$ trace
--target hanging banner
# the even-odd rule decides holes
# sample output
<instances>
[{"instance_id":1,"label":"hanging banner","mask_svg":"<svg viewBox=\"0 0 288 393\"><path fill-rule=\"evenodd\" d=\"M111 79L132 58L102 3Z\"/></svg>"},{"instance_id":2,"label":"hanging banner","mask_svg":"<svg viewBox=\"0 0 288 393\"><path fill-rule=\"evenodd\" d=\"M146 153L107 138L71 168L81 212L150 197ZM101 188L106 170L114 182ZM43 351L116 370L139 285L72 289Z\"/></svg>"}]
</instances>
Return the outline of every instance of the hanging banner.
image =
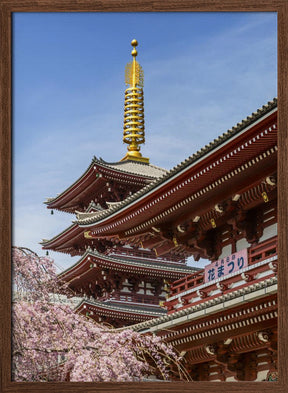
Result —
<instances>
[{"instance_id":1,"label":"hanging banner","mask_svg":"<svg viewBox=\"0 0 288 393\"><path fill-rule=\"evenodd\" d=\"M247 248L232 254L224 258L222 258L204 267L204 271L205 283L221 278L229 274L233 273L242 269L248 266L248 255Z\"/></svg>"}]
</instances>

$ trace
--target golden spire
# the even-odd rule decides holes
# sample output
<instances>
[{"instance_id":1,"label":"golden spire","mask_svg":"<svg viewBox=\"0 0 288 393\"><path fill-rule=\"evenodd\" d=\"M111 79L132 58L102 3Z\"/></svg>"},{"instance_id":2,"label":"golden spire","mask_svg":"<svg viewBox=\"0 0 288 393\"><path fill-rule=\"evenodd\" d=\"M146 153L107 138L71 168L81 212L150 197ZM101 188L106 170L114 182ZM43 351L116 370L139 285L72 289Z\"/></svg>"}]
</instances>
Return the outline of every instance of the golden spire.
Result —
<instances>
[{"instance_id":1,"label":"golden spire","mask_svg":"<svg viewBox=\"0 0 288 393\"><path fill-rule=\"evenodd\" d=\"M133 49L131 53L133 57L133 61L126 65L125 72L125 83L129 86L125 91L124 121L123 142L128 144L128 151L124 158L120 161L127 160L134 160L149 163L149 158L142 157L140 150L140 145L145 143L144 120L144 100L143 87L144 77L143 70L139 63L136 60L137 52L136 47L138 44L137 40L133 39L131 43Z\"/></svg>"}]
</instances>

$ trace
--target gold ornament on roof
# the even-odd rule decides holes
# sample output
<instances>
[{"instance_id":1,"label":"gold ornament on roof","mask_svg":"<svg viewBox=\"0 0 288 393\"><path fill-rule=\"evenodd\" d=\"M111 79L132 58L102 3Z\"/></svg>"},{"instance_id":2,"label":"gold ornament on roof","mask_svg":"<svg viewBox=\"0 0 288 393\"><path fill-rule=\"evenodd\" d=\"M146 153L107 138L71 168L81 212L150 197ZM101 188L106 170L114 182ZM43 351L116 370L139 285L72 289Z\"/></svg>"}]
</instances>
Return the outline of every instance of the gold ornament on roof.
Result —
<instances>
[{"instance_id":1,"label":"gold ornament on roof","mask_svg":"<svg viewBox=\"0 0 288 393\"><path fill-rule=\"evenodd\" d=\"M131 44L134 48L131 53L133 57L133 61L127 64L125 70L125 81L126 85L142 87L143 89L144 83L144 75L143 70L140 64L137 62L136 57L138 53L136 49L135 48L138 44L139 43L135 40L134 39L131 43Z\"/></svg>"},{"instance_id":2,"label":"gold ornament on roof","mask_svg":"<svg viewBox=\"0 0 288 393\"><path fill-rule=\"evenodd\" d=\"M149 163L149 159L142 156L140 152L140 145L145 143L144 110L144 92L143 94L144 76L143 69L136 60L137 52L136 47L138 44L137 40L133 39L131 43L133 47L131 54L133 57L133 61L127 64L125 70L125 83L129 86L125 91L124 119L123 142L128 144L128 152L122 160L132 160Z\"/></svg>"}]
</instances>

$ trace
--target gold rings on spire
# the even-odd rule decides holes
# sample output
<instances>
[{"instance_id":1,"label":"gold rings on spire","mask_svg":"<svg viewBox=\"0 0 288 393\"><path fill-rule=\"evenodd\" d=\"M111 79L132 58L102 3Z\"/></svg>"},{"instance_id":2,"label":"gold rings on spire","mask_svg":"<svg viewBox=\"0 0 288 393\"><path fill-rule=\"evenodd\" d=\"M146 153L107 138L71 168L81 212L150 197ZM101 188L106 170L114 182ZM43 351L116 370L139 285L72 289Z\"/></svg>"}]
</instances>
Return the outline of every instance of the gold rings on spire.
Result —
<instances>
[{"instance_id":1,"label":"gold rings on spire","mask_svg":"<svg viewBox=\"0 0 288 393\"><path fill-rule=\"evenodd\" d=\"M139 63L135 60L138 53L136 49L138 43L135 39L130 43L133 47L131 54L133 57L133 61L127 64L125 70L125 83L129 86L125 91L124 119L123 142L128 144L128 151L126 155L122 160L127 160L129 159L148 163L149 159L141 156L139 145L145 143L144 120L144 98L143 87L144 77L143 70Z\"/></svg>"}]
</instances>

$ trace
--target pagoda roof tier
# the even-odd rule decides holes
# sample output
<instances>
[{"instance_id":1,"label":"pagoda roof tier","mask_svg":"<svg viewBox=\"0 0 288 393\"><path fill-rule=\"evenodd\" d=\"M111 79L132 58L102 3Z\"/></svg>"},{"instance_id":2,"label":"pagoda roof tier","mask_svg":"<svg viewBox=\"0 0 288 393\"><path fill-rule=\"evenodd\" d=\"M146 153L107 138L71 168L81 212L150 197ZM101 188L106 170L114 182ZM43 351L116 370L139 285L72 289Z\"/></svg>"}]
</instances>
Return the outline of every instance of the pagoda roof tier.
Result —
<instances>
[{"instance_id":1,"label":"pagoda roof tier","mask_svg":"<svg viewBox=\"0 0 288 393\"><path fill-rule=\"evenodd\" d=\"M112 163L105 162L103 159L94 157L91 163L85 172L68 188L54 198L48 198L45 202L48 208L60 210L72 213L76 210L80 211L84 211L91 202L91 195L99 202L103 204L108 201L112 202L121 200L125 198L127 192L135 192L156 179L163 176L167 172L165 169L146 163L138 162L129 160Z\"/></svg>"},{"instance_id":2,"label":"pagoda roof tier","mask_svg":"<svg viewBox=\"0 0 288 393\"><path fill-rule=\"evenodd\" d=\"M101 252L105 252L114 246L119 244L119 239L117 238L106 241L102 239L97 239L87 240L84 236L83 230L77 224L73 223L67 228L66 228L60 233L55 236L51 239L43 239L41 243L43 249L56 251L61 252L68 254L72 256L81 255L85 252L88 246L101 250ZM92 212L95 214L104 210L93 202L91 202L85 212L80 214L86 215Z\"/></svg>"},{"instance_id":3,"label":"pagoda roof tier","mask_svg":"<svg viewBox=\"0 0 288 393\"><path fill-rule=\"evenodd\" d=\"M118 302L108 301L104 302L93 300L83 299L83 301L76 307L76 311L92 318L98 322L105 322L113 325L119 327L131 325L140 322L153 319L154 318L158 318L166 314L166 310L159 306L155 306L131 304L125 304Z\"/></svg>"},{"instance_id":4,"label":"pagoda roof tier","mask_svg":"<svg viewBox=\"0 0 288 393\"><path fill-rule=\"evenodd\" d=\"M243 310L244 306L260 299L268 298L277 294L277 276L262 280L261 282L252 283L249 285L240 289L236 287L234 291L226 294L220 294L219 296L212 299L208 298L204 301L188 308L180 310L153 320L138 324L133 326L133 330L143 332L152 332L154 333L163 331L181 326L181 328L191 321L196 322L202 318L207 318L211 321L213 315L221 318L219 312L224 315L224 311L237 307ZM207 322L207 327L209 326L209 322Z\"/></svg>"},{"instance_id":5,"label":"pagoda roof tier","mask_svg":"<svg viewBox=\"0 0 288 393\"><path fill-rule=\"evenodd\" d=\"M248 265L240 270L211 280L208 276L206 282L198 284L196 275L178 281L172 284L172 294L163 305L168 306L168 315L131 326L131 329L144 333L156 334L184 355L185 364L190 371L203 365L211 369L206 375L206 380L216 380L223 377L223 369L219 374L215 373L216 366L220 364L228 367L228 372L225 377L235 376L236 380L244 380L243 371L248 363L248 369L250 374L252 365L249 361L249 356L254 355L257 350L260 358L252 357L254 361L254 368L249 380L256 380L258 371L269 369L277 352L277 323L278 309L277 298L278 286L277 274L278 268L277 235L264 241L248 249ZM268 359L268 365L263 366Z\"/></svg>"},{"instance_id":6,"label":"pagoda roof tier","mask_svg":"<svg viewBox=\"0 0 288 393\"><path fill-rule=\"evenodd\" d=\"M176 255L170 254L161 256L158 258L154 251L142 247L125 248L124 242L121 241L118 236L110 237L106 239L101 238L97 239L83 237L86 232L75 223L74 223L51 239L43 239L41 243L43 250L51 250L68 254L72 256L83 255L88 248L109 254L112 253L121 257L123 256L128 256L133 257L138 260L144 257L152 260L157 258L158 262L172 262L185 264L185 260L182 255Z\"/></svg>"},{"instance_id":7,"label":"pagoda roof tier","mask_svg":"<svg viewBox=\"0 0 288 393\"><path fill-rule=\"evenodd\" d=\"M219 380L223 375L223 369L218 370L219 363L224 366L228 365L228 373L224 374L227 377L235 376L236 380L244 380L247 374L250 381L257 379L257 371L264 370L268 371L271 365L275 364L273 360L277 355L277 323L278 315L277 292L277 276L264 281L259 285L255 284L243 289L236 289L230 296L222 295L218 299L208 300L204 303L186 310L182 310L174 314L148 320L129 327L129 328L142 333L151 334L157 334L164 341L183 354L185 365L191 373L204 365L208 369L205 380ZM242 370L246 371L244 376Z\"/></svg>"},{"instance_id":8,"label":"pagoda roof tier","mask_svg":"<svg viewBox=\"0 0 288 393\"><path fill-rule=\"evenodd\" d=\"M55 236L51 239L44 239L39 243L42 245L42 249L47 250L51 250L68 254L72 256L83 255L88 248L100 251L102 253L112 253L120 256L133 257L138 260L143 257L152 260L157 258L159 263L166 262L171 262L185 264L185 260L182 255L174 255L170 254L161 256L158 258L154 251L148 249L143 249L143 247L131 248L125 248L124 242L121 241L118 236L110 237L107 239L88 239L84 237L85 231L76 224L74 223L67 228L66 228L60 233Z\"/></svg>"},{"instance_id":9,"label":"pagoda roof tier","mask_svg":"<svg viewBox=\"0 0 288 393\"><path fill-rule=\"evenodd\" d=\"M275 175L277 166L277 100L275 99L263 107L200 151L195 154L163 176L128 198L107 210L96 214L92 213L84 217L79 216L76 222L80 227L88 229L90 238L107 238L118 235L120 239L130 239L141 236L146 233L161 233L163 227L172 222L174 227L170 234L170 245L172 240L177 246L177 237L189 220L200 224L204 214L212 209L217 213L215 217L221 216L222 210L222 204L227 205L232 202L244 205L243 195L256 186L258 194L265 183L268 188L262 191L266 193L272 190L268 187L276 185L275 179L270 180L270 175Z\"/></svg>"},{"instance_id":10,"label":"pagoda roof tier","mask_svg":"<svg viewBox=\"0 0 288 393\"><path fill-rule=\"evenodd\" d=\"M177 265L182 264L187 264L187 259L182 256L178 256L176 257L171 254L162 256L156 256L155 250L147 248L143 248L143 244L141 247L135 247L128 244L121 247L120 245L112 248L109 252L108 255L116 257L116 258L121 257L133 259L138 261L145 260L149 260L161 262L177 263Z\"/></svg>"},{"instance_id":11,"label":"pagoda roof tier","mask_svg":"<svg viewBox=\"0 0 288 393\"><path fill-rule=\"evenodd\" d=\"M215 204L208 200L209 204L208 207L203 203L201 207L201 220L188 224L188 220L185 222L174 226L174 237L171 236L172 230L168 223L166 228L162 225L150 228L145 232L126 237L122 234L120 239L127 244L132 244L139 247L144 247L153 250L157 258L162 258L168 256L173 259L194 255L195 260L202 258L217 258L218 256L209 256L207 246L203 242L206 237L209 241L209 236L212 236L212 231L224 241L223 234L231 232L231 227L241 227L241 233L245 234L247 240L251 243L258 240L252 238L260 228L255 226L255 233L248 229L250 222L264 214L265 218L269 217L263 224L262 229L267 226L271 225L275 222L277 214L277 188L276 184L269 184L265 183L266 179L265 177L259 180L239 196L238 201L225 201L226 211L215 210ZM215 221L216 229L212 227L211 220ZM93 237L93 231L85 232ZM102 236L102 239L109 239L111 236ZM200 235L202 238L202 246L198 240ZM265 204L263 200L263 194L267 198ZM276 174L270 177L276 180ZM257 236L259 237L261 233L261 229ZM219 203L219 209L223 207Z\"/></svg>"},{"instance_id":12,"label":"pagoda roof tier","mask_svg":"<svg viewBox=\"0 0 288 393\"><path fill-rule=\"evenodd\" d=\"M151 259L145 258L140 259L131 257L117 257L101 254L95 251L87 250L80 260L71 267L67 269L59 275L60 279L67 282L74 287L81 287L81 282L87 283L102 279L102 273L103 269L109 269L109 271L131 274L144 275L150 278L158 278L159 276L170 281L174 281L187 275L194 273L200 269L180 264L181 263L159 261Z\"/></svg>"},{"instance_id":13,"label":"pagoda roof tier","mask_svg":"<svg viewBox=\"0 0 288 393\"><path fill-rule=\"evenodd\" d=\"M109 237L109 239L90 239L84 236L86 232L75 223L74 223L51 239L43 239L41 243L43 249L66 253L72 256L83 255L88 248L100 251L102 253L113 253L114 255L135 257L138 260L143 258L154 259L157 257L158 262L162 261L167 262L173 262L185 264L185 260L182 255L173 255L171 254L165 255L159 258L155 255L155 252L147 248L125 246L118 236L113 237ZM86 217L92 212L96 213L104 210L98 206L93 202L91 202L86 212L81 213L77 212L77 216Z\"/></svg>"},{"instance_id":14,"label":"pagoda roof tier","mask_svg":"<svg viewBox=\"0 0 288 393\"><path fill-rule=\"evenodd\" d=\"M152 321L143 325L135 326L136 329L141 330L148 327L153 329L157 326L163 326L169 324L170 327L179 325L179 323L186 324L186 316L189 316L188 320L192 320L204 317L236 307L256 300L260 298L275 295L277 292L277 270L278 272L277 235L247 249L248 265L239 270L205 282L204 277L204 270L200 270L196 273L183 279L175 281L170 287L170 295L164 304L168 309L168 313L163 319Z\"/></svg>"},{"instance_id":15,"label":"pagoda roof tier","mask_svg":"<svg viewBox=\"0 0 288 393\"><path fill-rule=\"evenodd\" d=\"M84 246L83 231L76 224L72 224L67 228L65 228L62 232L51 239L43 239L41 243L43 249L57 251L72 255L73 256L78 255L82 255L84 251L82 249Z\"/></svg>"},{"instance_id":16,"label":"pagoda roof tier","mask_svg":"<svg viewBox=\"0 0 288 393\"><path fill-rule=\"evenodd\" d=\"M132 325L130 329L146 334L156 334L163 340L171 345L182 354L187 368L191 372L200 368L204 365L207 369L206 380L223 380L223 369L218 370L219 363L225 367L229 367L225 378L234 375L239 380L244 380L241 371L247 367L249 374L253 370L250 380L255 380L257 376L257 370L269 370L277 354L277 323L278 315L277 292L277 276L273 276L260 282L256 280L245 287L241 288L235 287L233 292L221 294L217 297L212 298L208 296L204 302L195 305L158 318L152 319ZM249 357L254 355L258 352L258 358L253 357L254 363L249 362ZM123 327L116 330L121 331Z\"/></svg>"}]
</instances>

